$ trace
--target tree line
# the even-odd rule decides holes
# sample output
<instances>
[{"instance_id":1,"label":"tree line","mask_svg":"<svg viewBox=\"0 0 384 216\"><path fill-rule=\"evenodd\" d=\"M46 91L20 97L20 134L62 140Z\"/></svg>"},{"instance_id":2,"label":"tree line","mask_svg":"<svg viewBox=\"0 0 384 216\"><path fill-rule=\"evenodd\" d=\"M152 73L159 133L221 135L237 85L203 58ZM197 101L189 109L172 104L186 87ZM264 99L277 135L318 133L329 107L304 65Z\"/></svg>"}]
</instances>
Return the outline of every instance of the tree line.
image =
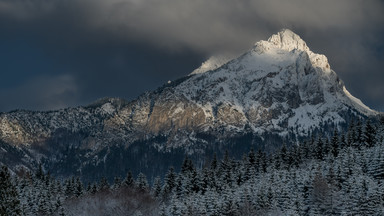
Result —
<instances>
[{"instance_id":1,"label":"tree line","mask_svg":"<svg viewBox=\"0 0 384 216\"><path fill-rule=\"evenodd\" d=\"M373 123L369 120L365 122L359 120L350 123L347 132L335 130L331 137L314 137L300 144L289 146L282 144L280 149L272 153L252 149L239 160L233 159L228 151L221 159L215 155L201 168L196 167L192 160L186 156L179 171L171 167L164 177L157 177L149 182L143 172L134 177L129 171L125 177L115 177L114 182L108 182L106 178L102 178L97 182L83 184L79 177L64 179L55 178L44 172L40 165L36 173L21 171L12 175L6 166L2 166L0 173L0 215L173 215L324 215L384 215L384 145L383 141L384 129L384 121Z\"/></svg>"}]
</instances>

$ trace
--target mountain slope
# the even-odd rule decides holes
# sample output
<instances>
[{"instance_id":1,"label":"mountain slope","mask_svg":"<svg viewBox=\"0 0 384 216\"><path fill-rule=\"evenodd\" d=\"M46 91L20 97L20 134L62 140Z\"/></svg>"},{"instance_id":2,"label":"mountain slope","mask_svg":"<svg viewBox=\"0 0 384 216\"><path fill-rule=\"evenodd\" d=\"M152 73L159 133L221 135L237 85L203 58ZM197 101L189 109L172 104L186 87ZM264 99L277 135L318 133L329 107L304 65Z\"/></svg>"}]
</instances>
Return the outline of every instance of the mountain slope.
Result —
<instances>
[{"instance_id":1,"label":"mountain slope","mask_svg":"<svg viewBox=\"0 0 384 216\"><path fill-rule=\"evenodd\" d=\"M197 159L202 160L205 154L230 148L239 155L251 145L268 149L282 142L295 143L299 137L306 137L312 133L327 130L344 125L352 118L373 116L378 113L370 109L349 93L335 72L331 69L325 56L312 52L301 38L290 30L283 30L264 41L258 42L247 52L235 59L213 58L191 74L178 80L168 83L155 91L146 93L130 102L119 99L104 99L86 107L71 108L48 112L18 111L0 114L0 140L28 156L21 164L29 168L30 161L43 161L49 169L56 168L56 174L69 175L74 172L82 174L100 172L102 168L107 176L115 169L119 172L125 172L128 168L137 170L152 169L152 174L156 168L151 168L151 162L155 158L164 162L156 165L160 170L182 159L184 152L195 155ZM7 155L8 150L0 147L0 153ZM112 164L113 170L106 164ZM17 156L14 162L17 166Z\"/></svg>"},{"instance_id":2,"label":"mountain slope","mask_svg":"<svg viewBox=\"0 0 384 216\"><path fill-rule=\"evenodd\" d=\"M260 134L264 132L276 132L282 135L286 134L288 128L299 127L298 135L306 135L306 131L331 122L337 124L346 122L346 112L358 116L369 116L377 114L350 95L342 82L333 70L331 70L326 57L312 52L301 38L289 30L283 30L266 41L260 41L249 51L238 58L232 60L214 70L200 71L186 80L155 95L152 100L153 106L146 122L151 125L155 122L160 122L159 127L148 126L150 131L156 133L168 130L184 128L204 131L208 131L212 128L224 127L228 131L243 131L245 125L249 125L253 131Z\"/></svg>"}]
</instances>

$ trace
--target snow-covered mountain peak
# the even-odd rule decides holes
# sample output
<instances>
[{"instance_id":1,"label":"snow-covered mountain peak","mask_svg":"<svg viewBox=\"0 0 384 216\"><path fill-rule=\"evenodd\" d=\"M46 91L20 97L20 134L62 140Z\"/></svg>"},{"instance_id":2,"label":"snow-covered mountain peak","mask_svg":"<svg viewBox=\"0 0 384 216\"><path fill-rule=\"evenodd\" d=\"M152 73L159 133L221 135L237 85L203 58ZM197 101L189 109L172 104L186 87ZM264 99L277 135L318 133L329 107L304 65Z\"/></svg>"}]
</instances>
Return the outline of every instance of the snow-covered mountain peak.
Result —
<instances>
[{"instance_id":1,"label":"snow-covered mountain peak","mask_svg":"<svg viewBox=\"0 0 384 216\"><path fill-rule=\"evenodd\" d=\"M266 41L262 40L256 43L254 47L237 58L222 60L214 57L205 62L198 73L176 86L174 90L179 97L186 99L201 109L204 114L206 121L200 125L216 124L231 125L241 131L244 124L250 125L254 131L278 131L282 134L286 133L287 128L300 128L297 134L302 135L322 124L332 123L339 124L348 122L344 117L346 113L353 112L357 115L371 116L377 113L370 109L360 101L349 94L344 85L335 72L331 69L326 56L312 52L303 40L296 34L289 30L285 29L273 35ZM222 115L217 111L223 108Z\"/></svg>"},{"instance_id":2,"label":"snow-covered mountain peak","mask_svg":"<svg viewBox=\"0 0 384 216\"><path fill-rule=\"evenodd\" d=\"M324 55L315 53L311 51L304 40L300 36L296 34L292 31L288 29L284 29L279 32L271 36L267 41L263 40L256 42L254 46L249 52L245 54L256 53L261 56L268 58L268 55L274 61L281 58L285 58L284 55L287 56L288 51L294 55L300 54L301 52L305 52L309 59L311 64L315 67L321 68L323 72L330 73L331 71L330 66L327 57ZM205 72L215 70L228 63L232 60L235 60L237 56L232 54L224 54L210 57L207 61L203 62L201 66L193 71L190 75L193 75L205 73ZM306 55L302 55L305 61Z\"/></svg>"},{"instance_id":3,"label":"snow-covered mountain peak","mask_svg":"<svg viewBox=\"0 0 384 216\"><path fill-rule=\"evenodd\" d=\"M288 29L283 29L283 30L271 36L268 40L268 42L269 42L276 47L284 50L291 51L295 49L302 51L309 51L309 49L305 41L301 39L301 37L290 30Z\"/></svg>"},{"instance_id":4,"label":"snow-covered mountain peak","mask_svg":"<svg viewBox=\"0 0 384 216\"><path fill-rule=\"evenodd\" d=\"M298 35L288 29L284 29L279 32L273 35L266 41L263 40L256 43L253 49L260 54L267 53L271 54L276 53L281 53L281 51L296 52L305 52L308 54L310 61L314 67L320 67L324 72L328 73L331 71L329 63L327 58L325 55L319 54L312 52L303 39Z\"/></svg>"}]
</instances>

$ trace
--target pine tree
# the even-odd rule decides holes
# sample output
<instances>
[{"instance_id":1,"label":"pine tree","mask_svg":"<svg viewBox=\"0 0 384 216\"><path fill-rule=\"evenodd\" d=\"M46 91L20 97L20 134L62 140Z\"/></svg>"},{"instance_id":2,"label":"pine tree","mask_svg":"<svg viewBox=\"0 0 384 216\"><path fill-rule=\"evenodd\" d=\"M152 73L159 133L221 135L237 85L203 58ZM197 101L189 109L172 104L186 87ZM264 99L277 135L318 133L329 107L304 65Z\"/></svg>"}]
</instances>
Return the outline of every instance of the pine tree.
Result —
<instances>
[{"instance_id":1,"label":"pine tree","mask_svg":"<svg viewBox=\"0 0 384 216\"><path fill-rule=\"evenodd\" d=\"M217 167L217 157L216 153L214 153L213 158L211 162L211 163L210 167L212 171L216 171Z\"/></svg>"},{"instance_id":2,"label":"pine tree","mask_svg":"<svg viewBox=\"0 0 384 216\"><path fill-rule=\"evenodd\" d=\"M111 189L110 188L109 184L107 180L104 176L102 176L99 183L98 188L99 191Z\"/></svg>"},{"instance_id":3,"label":"pine tree","mask_svg":"<svg viewBox=\"0 0 384 216\"><path fill-rule=\"evenodd\" d=\"M183 162L181 169L181 173L184 174L189 173L187 172L192 172L194 168L194 166L192 160L189 159L187 155L186 155Z\"/></svg>"},{"instance_id":4,"label":"pine tree","mask_svg":"<svg viewBox=\"0 0 384 216\"><path fill-rule=\"evenodd\" d=\"M340 149L346 148L348 146L344 132L341 136L339 145L340 147Z\"/></svg>"},{"instance_id":5,"label":"pine tree","mask_svg":"<svg viewBox=\"0 0 384 216\"><path fill-rule=\"evenodd\" d=\"M0 216L6 216L21 215L21 206L16 187L12 184L12 180L9 172L7 167L6 166L2 166L0 173Z\"/></svg>"},{"instance_id":6,"label":"pine tree","mask_svg":"<svg viewBox=\"0 0 384 216\"><path fill-rule=\"evenodd\" d=\"M38 169L35 175L37 179L42 180L45 178L44 172L42 166L41 162L40 164L39 162Z\"/></svg>"},{"instance_id":7,"label":"pine tree","mask_svg":"<svg viewBox=\"0 0 384 216\"><path fill-rule=\"evenodd\" d=\"M136 181L137 182L136 186L138 190L143 192L148 190L149 186L148 183L147 178L143 173L139 173L139 174Z\"/></svg>"},{"instance_id":8,"label":"pine tree","mask_svg":"<svg viewBox=\"0 0 384 216\"><path fill-rule=\"evenodd\" d=\"M301 164L303 159L302 152L302 151L298 145L293 145L291 149L290 157L289 158L289 162L293 167L298 168L300 164Z\"/></svg>"},{"instance_id":9,"label":"pine tree","mask_svg":"<svg viewBox=\"0 0 384 216\"><path fill-rule=\"evenodd\" d=\"M265 173L267 172L268 162L267 155L264 151L261 158L261 172Z\"/></svg>"},{"instance_id":10,"label":"pine tree","mask_svg":"<svg viewBox=\"0 0 384 216\"><path fill-rule=\"evenodd\" d=\"M121 187L122 183L122 182L120 177L116 177L114 178L113 189L115 190L119 189Z\"/></svg>"},{"instance_id":11,"label":"pine tree","mask_svg":"<svg viewBox=\"0 0 384 216\"><path fill-rule=\"evenodd\" d=\"M177 177L173 167L170 167L165 177L165 182L163 188L163 198L166 199L172 192L176 186L176 177Z\"/></svg>"},{"instance_id":12,"label":"pine tree","mask_svg":"<svg viewBox=\"0 0 384 216\"><path fill-rule=\"evenodd\" d=\"M311 180L310 178L306 178L305 180L304 178L304 183L302 191L303 202L304 207L303 208L303 215L310 215L310 214L313 210L313 203L312 198L313 184L309 181Z\"/></svg>"},{"instance_id":13,"label":"pine tree","mask_svg":"<svg viewBox=\"0 0 384 216\"><path fill-rule=\"evenodd\" d=\"M331 152L332 148L332 147L328 138L325 138L325 143L323 145L323 158L324 158Z\"/></svg>"},{"instance_id":14,"label":"pine tree","mask_svg":"<svg viewBox=\"0 0 384 216\"><path fill-rule=\"evenodd\" d=\"M324 145L322 139L319 137L317 142L316 145L314 153L315 153L315 158L319 160L323 160L324 156Z\"/></svg>"},{"instance_id":15,"label":"pine tree","mask_svg":"<svg viewBox=\"0 0 384 216\"><path fill-rule=\"evenodd\" d=\"M256 156L252 147L250 151L248 154L248 160L249 166L254 167L255 167L256 163Z\"/></svg>"},{"instance_id":16,"label":"pine tree","mask_svg":"<svg viewBox=\"0 0 384 216\"><path fill-rule=\"evenodd\" d=\"M275 153L274 156L274 161L273 159L274 164L274 168L275 170L279 170L281 169L282 161L280 155L281 154Z\"/></svg>"},{"instance_id":17,"label":"pine tree","mask_svg":"<svg viewBox=\"0 0 384 216\"><path fill-rule=\"evenodd\" d=\"M285 143L283 143L283 145L280 150L280 156L282 164L282 168L287 168L288 160L288 152L287 147Z\"/></svg>"},{"instance_id":18,"label":"pine tree","mask_svg":"<svg viewBox=\"0 0 384 216\"><path fill-rule=\"evenodd\" d=\"M332 139L331 144L331 152L334 157L337 157L339 152L339 135L337 130L335 129Z\"/></svg>"},{"instance_id":19,"label":"pine tree","mask_svg":"<svg viewBox=\"0 0 384 216\"><path fill-rule=\"evenodd\" d=\"M308 159L309 159L311 155L311 149L310 151L311 146L310 148L309 143L308 141L304 141L302 144L301 146L300 144L300 150L301 148L303 158Z\"/></svg>"},{"instance_id":20,"label":"pine tree","mask_svg":"<svg viewBox=\"0 0 384 216\"><path fill-rule=\"evenodd\" d=\"M354 122L352 119L351 122L350 122L347 134L347 145L350 147L354 145L356 134Z\"/></svg>"},{"instance_id":21,"label":"pine tree","mask_svg":"<svg viewBox=\"0 0 384 216\"><path fill-rule=\"evenodd\" d=\"M263 163L265 163L265 159L267 159L263 156L265 156L261 149L260 148L257 152L256 160L257 158L256 162L255 167L256 165L256 172L263 172Z\"/></svg>"},{"instance_id":22,"label":"pine tree","mask_svg":"<svg viewBox=\"0 0 384 216\"><path fill-rule=\"evenodd\" d=\"M82 195L83 193L83 185L79 177L78 178L77 176L75 185L75 189L74 193L76 197L78 197Z\"/></svg>"},{"instance_id":23,"label":"pine tree","mask_svg":"<svg viewBox=\"0 0 384 216\"><path fill-rule=\"evenodd\" d=\"M93 183L91 187L90 193L93 194L94 194L98 191L97 184L95 183Z\"/></svg>"},{"instance_id":24,"label":"pine tree","mask_svg":"<svg viewBox=\"0 0 384 216\"><path fill-rule=\"evenodd\" d=\"M372 148L376 141L376 131L374 127L372 125L369 119L366 123L364 133L364 141L366 145L367 146Z\"/></svg>"},{"instance_id":25,"label":"pine tree","mask_svg":"<svg viewBox=\"0 0 384 216\"><path fill-rule=\"evenodd\" d=\"M330 202L329 204L330 198L330 189L325 179L319 174L317 174L314 179L313 182L313 187L312 198L314 206L313 211L314 214L319 215L327 215L327 212L330 208Z\"/></svg>"},{"instance_id":26,"label":"pine tree","mask_svg":"<svg viewBox=\"0 0 384 216\"><path fill-rule=\"evenodd\" d=\"M135 183L132 173L129 171L127 174L127 175L123 182L123 185L130 188L134 188L135 187Z\"/></svg>"},{"instance_id":27,"label":"pine tree","mask_svg":"<svg viewBox=\"0 0 384 216\"><path fill-rule=\"evenodd\" d=\"M359 119L356 125L356 136L354 142L355 148L356 146L359 150L361 149L361 145L363 142L364 141L363 138L362 124L360 120Z\"/></svg>"},{"instance_id":28,"label":"pine tree","mask_svg":"<svg viewBox=\"0 0 384 216\"><path fill-rule=\"evenodd\" d=\"M45 193L42 193L41 196L40 200L39 198L38 211L39 215L49 215L50 211L50 207Z\"/></svg>"},{"instance_id":29,"label":"pine tree","mask_svg":"<svg viewBox=\"0 0 384 216\"><path fill-rule=\"evenodd\" d=\"M152 193L155 198L159 198L161 194L162 186L161 180L160 177L156 177L154 180L153 186L152 189Z\"/></svg>"},{"instance_id":30,"label":"pine tree","mask_svg":"<svg viewBox=\"0 0 384 216\"><path fill-rule=\"evenodd\" d=\"M200 183L200 189L202 194L204 195L207 190L211 187L213 188L214 186L214 182L213 176L214 176L211 172L211 171L206 168L205 167L202 171L202 175Z\"/></svg>"}]
</instances>

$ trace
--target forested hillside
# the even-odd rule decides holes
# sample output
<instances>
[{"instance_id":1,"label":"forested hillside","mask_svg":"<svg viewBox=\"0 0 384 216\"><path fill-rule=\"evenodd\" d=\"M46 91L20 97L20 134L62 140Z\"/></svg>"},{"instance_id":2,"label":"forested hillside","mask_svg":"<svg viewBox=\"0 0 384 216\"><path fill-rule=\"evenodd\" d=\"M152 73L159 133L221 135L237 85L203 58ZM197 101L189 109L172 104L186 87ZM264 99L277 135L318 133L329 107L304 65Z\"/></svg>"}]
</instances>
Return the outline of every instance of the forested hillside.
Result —
<instances>
[{"instance_id":1,"label":"forested hillside","mask_svg":"<svg viewBox=\"0 0 384 216\"><path fill-rule=\"evenodd\" d=\"M10 173L6 166L2 168L0 174L0 215L153 215L384 215L384 121L376 123L355 121L350 123L349 131L343 132L335 131L333 137L315 137L299 145L291 146L282 145L281 149L271 154L253 149L240 160L231 159L231 153L227 152L223 158L216 158L215 154L203 167L196 167L190 159L186 157L179 172L171 167L165 176L148 180L143 173L134 178L129 172L125 177L117 176L114 182L109 182L103 177L99 182L85 183L76 177L68 179L55 179L41 169L35 174L26 172Z\"/></svg>"}]
</instances>

